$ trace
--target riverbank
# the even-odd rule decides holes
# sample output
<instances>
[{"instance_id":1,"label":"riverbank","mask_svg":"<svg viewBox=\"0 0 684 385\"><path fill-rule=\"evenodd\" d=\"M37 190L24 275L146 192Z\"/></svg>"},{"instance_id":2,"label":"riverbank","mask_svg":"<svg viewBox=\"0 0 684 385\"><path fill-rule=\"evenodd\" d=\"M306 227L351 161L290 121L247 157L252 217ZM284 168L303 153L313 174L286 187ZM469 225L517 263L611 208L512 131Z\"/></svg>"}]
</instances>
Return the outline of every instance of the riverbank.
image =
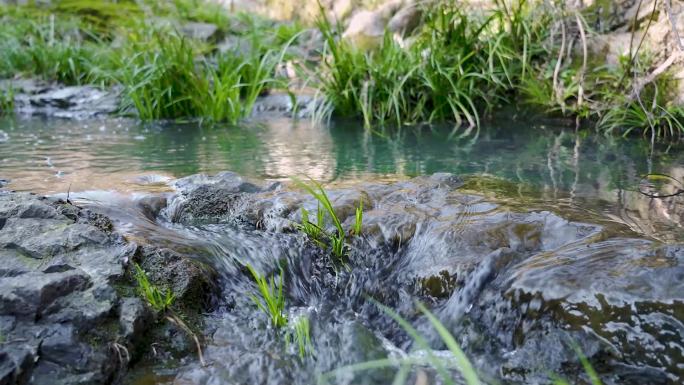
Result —
<instances>
[{"instance_id":1,"label":"riverbank","mask_svg":"<svg viewBox=\"0 0 684 385\"><path fill-rule=\"evenodd\" d=\"M347 12L333 2L319 11L316 25L311 25L312 19L299 16L301 21L276 22L253 15L241 14L216 4L181 1L170 3L123 3L95 9L86 2L58 2L42 6L3 6L1 13L3 19L1 77L27 76L67 85L93 85L102 92L120 94L115 113L146 119L198 119L207 124L226 121L234 123L252 115L258 100L268 93L281 94L276 109L321 120L333 116L357 117L366 127L390 127L427 122L454 122L459 126L475 128L495 110L512 105L522 113L540 110L578 120L578 125L594 132L652 135L656 138L678 138L682 130L678 72L676 8L672 13L661 4L627 4L623 7L600 2L586 7L520 1L449 5L433 2L392 1L368 11ZM2 110L21 109L23 95L15 103L11 85L6 81ZM306 102L297 103L297 95L304 94Z\"/></svg>"}]
</instances>

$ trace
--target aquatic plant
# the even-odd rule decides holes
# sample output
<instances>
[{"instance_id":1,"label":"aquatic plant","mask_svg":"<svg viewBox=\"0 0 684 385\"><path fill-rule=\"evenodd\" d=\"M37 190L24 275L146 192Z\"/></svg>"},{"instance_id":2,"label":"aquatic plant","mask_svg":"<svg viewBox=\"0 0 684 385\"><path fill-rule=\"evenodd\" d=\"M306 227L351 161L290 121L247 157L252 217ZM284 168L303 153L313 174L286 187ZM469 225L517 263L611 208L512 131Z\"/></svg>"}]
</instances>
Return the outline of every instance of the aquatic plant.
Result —
<instances>
[{"instance_id":1,"label":"aquatic plant","mask_svg":"<svg viewBox=\"0 0 684 385\"><path fill-rule=\"evenodd\" d=\"M352 233L357 236L361 235L362 230L363 214L363 200L362 198L359 202L359 206L356 208L355 213L355 221L353 226Z\"/></svg>"},{"instance_id":2,"label":"aquatic plant","mask_svg":"<svg viewBox=\"0 0 684 385\"><path fill-rule=\"evenodd\" d=\"M335 232L331 233L323 231L321 233L325 234L329 241L332 253L336 257L340 260L345 256L345 233L340 220L336 213L332 204L323 188L319 183L312 181L312 185L307 184L298 179L294 178L293 179L295 183L306 191L318 201L319 205L323 207L330 218L335 228ZM320 207L318 216L322 220L316 224L318 227L322 228L323 224Z\"/></svg>"},{"instance_id":3,"label":"aquatic plant","mask_svg":"<svg viewBox=\"0 0 684 385\"><path fill-rule=\"evenodd\" d=\"M302 359L309 355L314 355L313 345L312 344L310 334L310 322L307 316L302 315L296 319L293 323L292 329L287 333L285 338L288 345L293 342L296 343L299 356Z\"/></svg>"},{"instance_id":4,"label":"aquatic plant","mask_svg":"<svg viewBox=\"0 0 684 385\"><path fill-rule=\"evenodd\" d=\"M260 296L251 295L252 300L261 311L268 315L272 324L275 329L279 329L287 325L288 321L284 312L285 306L285 298L283 292L284 272L282 268L280 270L280 277L276 284L276 277L271 277L269 281L265 276L258 273L251 265L247 264L246 267L249 271L257 284Z\"/></svg>"},{"instance_id":5,"label":"aquatic plant","mask_svg":"<svg viewBox=\"0 0 684 385\"><path fill-rule=\"evenodd\" d=\"M137 283L139 292L141 295L156 312L163 313L170 309L175 300L175 296L171 290L162 290L155 285L151 284L144 270L137 264L134 264L135 272L134 277Z\"/></svg>"}]
</instances>

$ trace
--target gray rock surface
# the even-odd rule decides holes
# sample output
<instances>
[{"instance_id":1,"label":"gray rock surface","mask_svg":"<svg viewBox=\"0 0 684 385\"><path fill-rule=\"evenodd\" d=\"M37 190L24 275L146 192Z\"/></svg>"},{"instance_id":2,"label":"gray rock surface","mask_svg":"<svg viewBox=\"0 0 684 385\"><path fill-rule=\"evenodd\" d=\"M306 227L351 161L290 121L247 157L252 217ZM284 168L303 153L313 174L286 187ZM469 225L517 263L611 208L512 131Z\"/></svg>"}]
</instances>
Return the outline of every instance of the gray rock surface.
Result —
<instances>
[{"instance_id":1,"label":"gray rock surface","mask_svg":"<svg viewBox=\"0 0 684 385\"><path fill-rule=\"evenodd\" d=\"M0 90L11 88L15 91L15 112L19 114L49 116L80 119L102 115L111 114L117 111L121 89L116 87L105 90L92 86L66 86L30 79L0 80Z\"/></svg>"},{"instance_id":2,"label":"gray rock surface","mask_svg":"<svg viewBox=\"0 0 684 385\"><path fill-rule=\"evenodd\" d=\"M6 193L0 194L0 336L0 384L110 384L125 372L130 360L136 358L147 349L148 333L155 324L155 316L135 292L133 284L126 272L128 262L137 259L150 270L151 281L156 285L172 287L181 301L190 304L184 308L197 312L203 309L204 300L212 291L208 288L210 275L177 254L149 247L139 249L112 230L113 225L107 218L65 202L24 193Z\"/></svg>"}]
</instances>

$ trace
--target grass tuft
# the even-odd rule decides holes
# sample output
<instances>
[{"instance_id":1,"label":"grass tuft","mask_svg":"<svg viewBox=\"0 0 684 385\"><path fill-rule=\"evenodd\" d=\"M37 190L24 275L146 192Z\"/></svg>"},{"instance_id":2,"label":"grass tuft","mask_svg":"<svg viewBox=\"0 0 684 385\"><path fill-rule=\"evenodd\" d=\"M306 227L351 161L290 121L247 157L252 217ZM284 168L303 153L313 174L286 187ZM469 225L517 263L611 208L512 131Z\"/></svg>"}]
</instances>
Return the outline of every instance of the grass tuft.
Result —
<instances>
[{"instance_id":1,"label":"grass tuft","mask_svg":"<svg viewBox=\"0 0 684 385\"><path fill-rule=\"evenodd\" d=\"M13 88L10 83L7 89L0 90L0 116L7 115L11 114L14 110L15 104L15 93Z\"/></svg>"},{"instance_id":2,"label":"grass tuft","mask_svg":"<svg viewBox=\"0 0 684 385\"><path fill-rule=\"evenodd\" d=\"M290 344L293 340L296 344L298 353L300 358L303 359L308 355L313 357L314 351L310 335L310 322L307 316L299 316L293 323L293 328L286 336L286 343Z\"/></svg>"},{"instance_id":3,"label":"grass tuft","mask_svg":"<svg viewBox=\"0 0 684 385\"><path fill-rule=\"evenodd\" d=\"M176 297L171 290L161 290L155 285L151 284L144 270L137 264L135 264L135 279L138 285L138 288L141 295L156 312L161 313L166 313L174 303Z\"/></svg>"},{"instance_id":4,"label":"grass tuft","mask_svg":"<svg viewBox=\"0 0 684 385\"><path fill-rule=\"evenodd\" d=\"M279 329L287 325L288 323L287 317L284 312L285 308L285 298L283 293L284 271L280 268L280 279L276 282L275 277L271 277L269 281L265 276L258 273L251 265L247 264L246 266L256 283L259 290L260 298L255 295L251 295L252 299L258 308L268 315L274 328Z\"/></svg>"},{"instance_id":5,"label":"grass tuft","mask_svg":"<svg viewBox=\"0 0 684 385\"><path fill-rule=\"evenodd\" d=\"M332 254L339 260L344 259L346 246L345 241L346 240L345 233L340 220L335 212L334 208L325 191L321 185L313 181L311 185L305 183L298 179L294 178L295 183L306 191L317 200L319 204L318 215L319 222L315 225L322 231L317 234L324 234L328 239ZM322 230L323 225L323 217L320 206L324 209L331 220L335 228L335 233L328 233ZM307 221L310 226L314 226L308 220L308 212L307 214ZM308 226L305 230L311 230Z\"/></svg>"}]
</instances>

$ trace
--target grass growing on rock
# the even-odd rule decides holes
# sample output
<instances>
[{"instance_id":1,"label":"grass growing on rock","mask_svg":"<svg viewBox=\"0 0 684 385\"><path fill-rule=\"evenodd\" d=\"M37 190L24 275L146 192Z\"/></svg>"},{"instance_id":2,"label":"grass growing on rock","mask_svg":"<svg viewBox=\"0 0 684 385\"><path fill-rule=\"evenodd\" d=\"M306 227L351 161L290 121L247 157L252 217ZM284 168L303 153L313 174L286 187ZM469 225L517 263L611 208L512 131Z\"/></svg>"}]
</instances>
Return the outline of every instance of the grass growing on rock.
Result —
<instances>
[{"instance_id":1,"label":"grass growing on rock","mask_svg":"<svg viewBox=\"0 0 684 385\"><path fill-rule=\"evenodd\" d=\"M345 257L346 242L345 244L346 235L340 219L336 213L332 204L327 194L321 185L312 181L312 186L297 179L294 179L295 183L317 200L319 206L317 215L318 223L312 224L308 219L308 214L302 218L304 223L300 226L310 237L314 226L318 228L321 232L312 232L319 235L323 234L328 240L332 254L340 261ZM331 220L335 228L334 232L330 233L323 230L323 216L321 207L326 211L324 211ZM312 238L315 242L320 244L320 239L318 238Z\"/></svg>"},{"instance_id":2,"label":"grass growing on rock","mask_svg":"<svg viewBox=\"0 0 684 385\"><path fill-rule=\"evenodd\" d=\"M285 314L285 298L283 293L284 277L284 273L282 269L280 271L280 277L278 281L273 277L268 279L255 270L249 263L246 267L249 271L257 285L259 296L255 295L251 295L252 300L261 311L268 315L272 325L276 330L287 326L288 320Z\"/></svg>"},{"instance_id":3,"label":"grass growing on rock","mask_svg":"<svg viewBox=\"0 0 684 385\"><path fill-rule=\"evenodd\" d=\"M204 367L206 364L203 357L200 341L197 336L187 324L183 321L181 317L173 311L172 306L176 297L172 290L169 289L163 290L149 281L146 273L138 264L134 264L135 271L133 276L138 286L138 290L140 295L155 312L157 317L162 317L179 328L194 340L196 347L199 361Z\"/></svg>"}]
</instances>

